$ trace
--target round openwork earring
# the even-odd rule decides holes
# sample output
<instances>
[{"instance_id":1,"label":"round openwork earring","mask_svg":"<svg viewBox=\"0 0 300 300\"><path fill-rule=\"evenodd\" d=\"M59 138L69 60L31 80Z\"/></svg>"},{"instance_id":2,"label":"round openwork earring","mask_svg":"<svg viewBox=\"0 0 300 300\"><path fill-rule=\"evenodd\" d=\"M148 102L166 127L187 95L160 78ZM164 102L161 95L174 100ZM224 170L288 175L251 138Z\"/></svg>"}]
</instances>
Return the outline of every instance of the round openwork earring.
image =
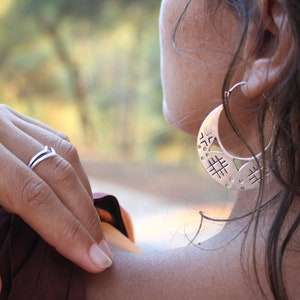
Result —
<instances>
[{"instance_id":1,"label":"round openwork earring","mask_svg":"<svg viewBox=\"0 0 300 300\"><path fill-rule=\"evenodd\" d=\"M246 158L234 156L227 152L221 142L219 135L219 121L220 115L223 109L223 105L220 105L211 112L206 118L202 124L198 133L197 146L199 158L204 168L213 179L224 186L231 189L244 191L258 188L261 180L262 174L264 173L266 179L269 179L271 174L269 170L263 170L262 153L258 153L253 157ZM237 87L246 83L244 82L240 82L224 93L224 97L228 100L233 90Z\"/></svg>"}]
</instances>

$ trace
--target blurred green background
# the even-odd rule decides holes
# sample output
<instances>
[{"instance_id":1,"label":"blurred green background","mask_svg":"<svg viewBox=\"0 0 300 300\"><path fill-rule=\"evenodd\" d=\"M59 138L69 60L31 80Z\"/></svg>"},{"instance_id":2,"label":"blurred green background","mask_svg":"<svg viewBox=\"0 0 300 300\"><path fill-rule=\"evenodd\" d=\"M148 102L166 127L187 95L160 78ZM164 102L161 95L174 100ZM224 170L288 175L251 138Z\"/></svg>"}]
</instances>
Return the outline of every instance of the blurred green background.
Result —
<instances>
[{"instance_id":1,"label":"blurred green background","mask_svg":"<svg viewBox=\"0 0 300 300\"><path fill-rule=\"evenodd\" d=\"M231 206L231 202L224 202L227 197L219 186L203 175L198 160L194 137L189 137L166 123L161 112L162 95L160 77L158 20L160 0L135 1L130 0L0 0L0 101L11 106L20 112L40 120L67 134L78 150L85 169L90 177L94 190L112 193L117 196L124 207L130 211L135 225L141 231L137 233L137 240L141 241L150 234L145 228L149 228L159 243L166 240L169 248L169 238L174 239L175 231L186 243L187 225L192 225L192 236L200 221L198 210L213 212L212 216L223 216ZM128 190L120 190L121 185L148 193L133 193ZM158 225L153 229L153 220ZM115 185L106 185L111 181Z\"/></svg>"},{"instance_id":2,"label":"blurred green background","mask_svg":"<svg viewBox=\"0 0 300 300\"><path fill-rule=\"evenodd\" d=\"M159 69L159 49L158 20L160 0L145 1L121 0L1 0L0 9L0 95L2 103L7 103L19 111L49 124L58 130L66 133L79 150L81 155L92 155L97 158L128 160L139 160L144 159L167 163L191 160L186 151L194 146L194 140L171 128L164 120L161 111L161 102L162 96Z\"/></svg>"}]
</instances>

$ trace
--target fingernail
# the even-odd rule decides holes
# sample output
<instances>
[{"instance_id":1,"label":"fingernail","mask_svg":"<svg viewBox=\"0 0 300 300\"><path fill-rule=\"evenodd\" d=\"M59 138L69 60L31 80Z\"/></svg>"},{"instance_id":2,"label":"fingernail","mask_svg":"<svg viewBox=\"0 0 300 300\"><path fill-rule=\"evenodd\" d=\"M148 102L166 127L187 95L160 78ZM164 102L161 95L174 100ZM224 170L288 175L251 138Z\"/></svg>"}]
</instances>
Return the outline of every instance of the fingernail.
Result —
<instances>
[{"instance_id":1,"label":"fingernail","mask_svg":"<svg viewBox=\"0 0 300 300\"><path fill-rule=\"evenodd\" d=\"M98 268L102 268L105 269L111 266L112 265L112 261L104 252L99 245L95 244L93 244L90 248L89 253L92 261Z\"/></svg>"},{"instance_id":2,"label":"fingernail","mask_svg":"<svg viewBox=\"0 0 300 300\"><path fill-rule=\"evenodd\" d=\"M106 241L103 239L98 245L107 256L112 259L113 256Z\"/></svg>"}]
</instances>

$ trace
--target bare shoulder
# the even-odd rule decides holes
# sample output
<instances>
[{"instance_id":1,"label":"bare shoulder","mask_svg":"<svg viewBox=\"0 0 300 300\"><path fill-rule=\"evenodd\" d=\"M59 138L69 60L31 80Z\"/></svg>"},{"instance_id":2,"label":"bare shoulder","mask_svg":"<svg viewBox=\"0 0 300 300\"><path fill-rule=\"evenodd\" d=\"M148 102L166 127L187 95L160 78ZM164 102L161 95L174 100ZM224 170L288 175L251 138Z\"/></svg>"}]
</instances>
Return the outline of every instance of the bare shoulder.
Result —
<instances>
[{"instance_id":1,"label":"bare shoulder","mask_svg":"<svg viewBox=\"0 0 300 300\"><path fill-rule=\"evenodd\" d=\"M148 252L144 253L133 243L110 225L104 224L105 234L114 255L113 266L101 274L86 275L87 299L176 299L186 299L187 295L189 299L256 299L260 292L256 279L254 275L256 271L267 294L269 293L265 267L264 253L267 242L266 238L269 227L267 219L262 219L262 225L256 241L258 247L256 255L257 269L253 268L253 252L251 252L253 240L249 239L245 242L244 230L247 220L230 223L216 236L199 245L190 245L185 247L162 252ZM300 228L296 232L284 258L284 276L291 299L298 299L300 292L300 252L298 251L300 243Z\"/></svg>"},{"instance_id":2,"label":"bare shoulder","mask_svg":"<svg viewBox=\"0 0 300 300\"><path fill-rule=\"evenodd\" d=\"M162 252L140 253L138 249L129 241L124 236L111 238L115 234L111 227L106 239L110 242L114 257L114 262L113 266L101 274L93 275L90 274L86 276L87 299L184 299L188 294L190 299L233 299L238 298L249 299L253 299L253 295L247 285L246 281L243 277L241 268L238 247L240 250L239 239L236 239L227 244L222 244L222 235L210 240L202 245L192 245L182 248Z\"/></svg>"}]
</instances>

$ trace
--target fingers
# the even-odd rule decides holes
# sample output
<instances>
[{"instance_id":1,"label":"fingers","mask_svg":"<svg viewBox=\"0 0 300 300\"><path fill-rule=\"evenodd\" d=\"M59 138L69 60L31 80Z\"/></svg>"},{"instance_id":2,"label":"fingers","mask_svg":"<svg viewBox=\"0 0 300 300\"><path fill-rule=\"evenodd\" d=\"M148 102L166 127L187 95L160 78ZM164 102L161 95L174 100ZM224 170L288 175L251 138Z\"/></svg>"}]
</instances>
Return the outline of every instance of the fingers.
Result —
<instances>
[{"instance_id":1,"label":"fingers","mask_svg":"<svg viewBox=\"0 0 300 300\"><path fill-rule=\"evenodd\" d=\"M18 117L13 119L13 125L9 125L17 128L22 131L30 137L40 142L39 146L34 153L31 152L29 159L37 152L41 150L44 145L52 146L58 154L63 157L71 163L77 174L80 178L91 197L92 195L91 188L87 177L83 169L78 156L77 152L75 148L69 141L68 137L65 135L38 121L25 116L21 115L14 111L11 112ZM26 140L28 144L28 136L25 140ZM24 150L25 145L23 145ZM12 146L15 148L15 145Z\"/></svg>"},{"instance_id":2,"label":"fingers","mask_svg":"<svg viewBox=\"0 0 300 300\"><path fill-rule=\"evenodd\" d=\"M110 265L111 261L106 250L100 240L95 240L84 225L79 220L57 196L47 184L29 168L27 167L2 146L0 148L0 157L5 158L1 163L1 171L3 176L0 176L1 204L7 209L16 213L37 232L50 244L54 247L63 255L84 269L90 272L100 272ZM91 209L89 218L92 223L96 222ZM87 200L83 202L89 203Z\"/></svg>"},{"instance_id":3,"label":"fingers","mask_svg":"<svg viewBox=\"0 0 300 300\"><path fill-rule=\"evenodd\" d=\"M99 272L111 263L111 254L103 239L103 234L98 215L93 205L91 189L86 175L80 163L76 149L63 134L59 133L46 125L17 113L8 107L0 105L0 155L1 159L0 194L0 204L9 210L19 215L49 243L53 246L62 254L89 272ZM42 149L45 145L52 146L58 154L41 161L32 171L27 165L31 158Z\"/></svg>"},{"instance_id":4,"label":"fingers","mask_svg":"<svg viewBox=\"0 0 300 300\"><path fill-rule=\"evenodd\" d=\"M11 119L14 124L14 120L22 120L27 123L32 124L39 127L44 129L57 135L61 134L56 130L50 126L39 121L28 116L21 114L10 107L4 104L0 104L0 119L7 117L7 113L11 114L11 115L15 116L15 119Z\"/></svg>"},{"instance_id":5,"label":"fingers","mask_svg":"<svg viewBox=\"0 0 300 300\"><path fill-rule=\"evenodd\" d=\"M36 166L34 170L36 174L46 182L61 201L73 214L82 224L88 231L96 241L101 241L103 238L103 233L99 223L99 217L93 204L92 200L72 166L68 161L57 155L57 156L45 160Z\"/></svg>"},{"instance_id":6,"label":"fingers","mask_svg":"<svg viewBox=\"0 0 300 300\"><path fill-rule=\"evenodd\" d=\"M36 166L34 170L51 188L68 209L79 219L95 240L100 241L103 237L103 233L99 224L99 220L97 212L92 203L92 192L87 178L81 166L76 149L71 143L61 139L50 132L45 133L42 129L35 126L24 124L16 124L29 134L26 134L18 128L14 130L18 133L18 142L24 146L19 149L27 149L26 144L28 142L40 151L44 147L37 140L45 144L52 144L58 155L44 161ZM23 160L29 161L28 154L29 150L23 150L16 155ZM59 152L63 154L63 157L59 156ZM16 146L11 144L11 147Z\"/></svg>"}]
</instances>

